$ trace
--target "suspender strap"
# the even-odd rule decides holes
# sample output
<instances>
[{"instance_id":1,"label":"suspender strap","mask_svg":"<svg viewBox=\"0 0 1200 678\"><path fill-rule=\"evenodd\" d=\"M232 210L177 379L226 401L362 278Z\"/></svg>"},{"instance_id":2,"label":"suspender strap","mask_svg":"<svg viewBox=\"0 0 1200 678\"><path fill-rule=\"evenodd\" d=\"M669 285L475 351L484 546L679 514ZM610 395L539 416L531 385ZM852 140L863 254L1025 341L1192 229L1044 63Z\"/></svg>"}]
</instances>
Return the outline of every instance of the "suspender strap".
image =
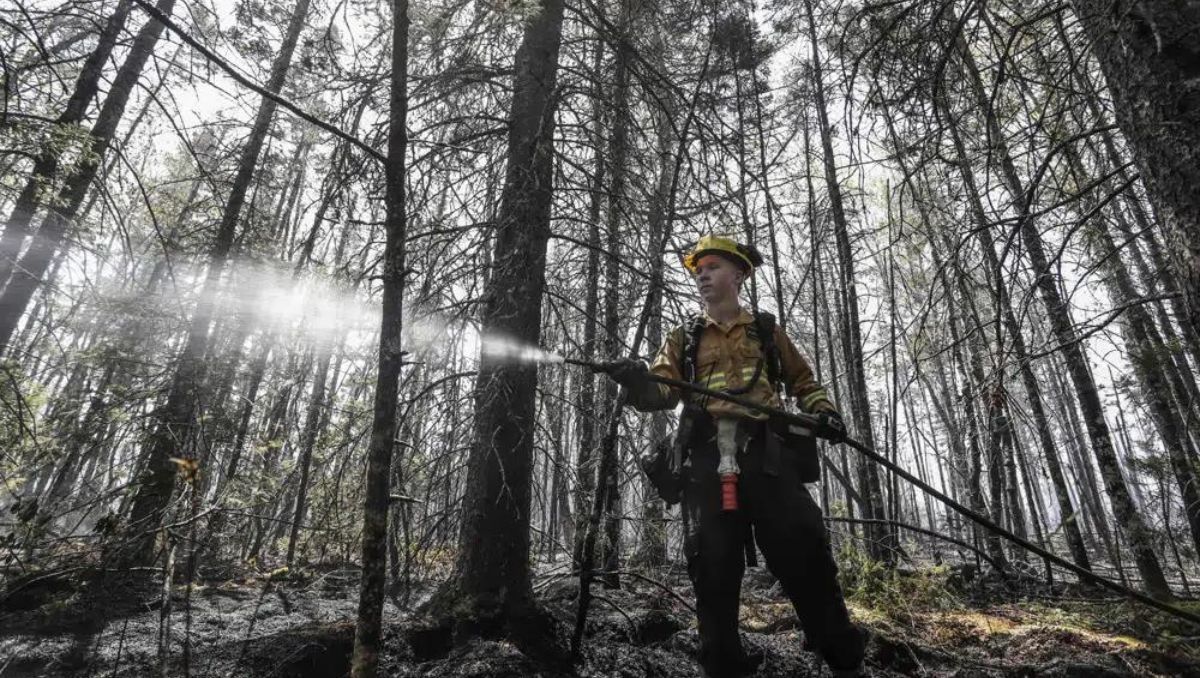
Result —
<instances>
[{"instance_id":1,"label":"suspender strap","mask_svg":"<svg viewBox=\"0 0 1200 678\"><path fill-rule=\"evenodd\" d=\"M682 376L684 380L694 384L697 380L697 370L699 347L706 324L703 316L699 315L693 317L685 329L685 342L683 352ZM690 401L694 396L690 391L683 395L686 400Z\"/></svg>"}]
</instances>

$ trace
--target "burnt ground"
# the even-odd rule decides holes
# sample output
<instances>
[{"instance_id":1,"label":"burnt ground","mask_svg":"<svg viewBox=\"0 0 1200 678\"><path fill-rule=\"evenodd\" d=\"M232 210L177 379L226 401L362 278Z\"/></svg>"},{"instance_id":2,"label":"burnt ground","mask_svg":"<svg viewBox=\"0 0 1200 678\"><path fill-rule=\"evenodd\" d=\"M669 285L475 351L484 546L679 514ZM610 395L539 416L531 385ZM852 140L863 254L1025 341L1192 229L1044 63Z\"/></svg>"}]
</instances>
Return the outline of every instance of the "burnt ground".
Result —
<instances>
[{"instance_id":1,"label":"burnt ground","mask_svg":"<svg viewBox=\"0 0 1200 678\"><path fill-rule=\"evenodd\" d=\"M161 582L95 575L82 585L76 572L10 584L0 612L0 678L43 676L230 676L294 678L337 677L347 674L357 599L357 572L349 569L244 576L171 587L166 613ZM846 583L853 616L872 631L867 663L873 676L1200 676L1200 630L1113 599L1089 598L1065 589L1050 597L1031 589L1022 600L1014 600L1014 591L984 581L963 582L953 573L937 569ZM693 658L697 642L690 587L680 571L624 577L622 590L596 589L583 658L571 668L544 664L504 640L477 640L452 648L446 635L414 632L423 622L388 602L382 675L401 677L602 676L681 678L699 675ZM816 656L806 650L793 613L768 573L754 567L745 579L741 624L746 648L762 657L757 677L829 676ZM537 582L538 598L558 622L565 639L573 617L578 582L562 575L543 575Z\"/></svg>"}]
</instances>

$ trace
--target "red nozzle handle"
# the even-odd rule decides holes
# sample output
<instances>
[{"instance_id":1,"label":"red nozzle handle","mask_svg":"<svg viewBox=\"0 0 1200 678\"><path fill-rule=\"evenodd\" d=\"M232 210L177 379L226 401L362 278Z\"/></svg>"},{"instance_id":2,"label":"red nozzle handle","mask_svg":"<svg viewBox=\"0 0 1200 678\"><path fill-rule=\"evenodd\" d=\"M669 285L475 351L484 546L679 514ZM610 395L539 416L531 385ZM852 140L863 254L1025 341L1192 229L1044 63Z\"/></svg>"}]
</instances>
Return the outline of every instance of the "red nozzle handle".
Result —
<instances>
[{"instance_id":1,"label":"red nozzle handle","mask_svg":"<svg viewBox=\"0 0 1200 678\"><path fill-rule=\"evenodd\" d=\"M734 511L738 510L737 489L738 475L733 473L729 473L721 475L721 498L723 511Z\"/></svg>"}]
</instances>

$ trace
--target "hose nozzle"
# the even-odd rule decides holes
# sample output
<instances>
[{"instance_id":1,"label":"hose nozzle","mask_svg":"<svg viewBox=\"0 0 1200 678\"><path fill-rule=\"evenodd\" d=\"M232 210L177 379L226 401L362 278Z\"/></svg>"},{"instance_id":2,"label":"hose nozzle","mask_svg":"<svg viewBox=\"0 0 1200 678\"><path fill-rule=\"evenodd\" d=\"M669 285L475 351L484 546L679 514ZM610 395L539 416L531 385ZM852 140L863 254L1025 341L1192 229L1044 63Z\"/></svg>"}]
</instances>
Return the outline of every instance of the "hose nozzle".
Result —
<instances>
[{"instance_id":1,"label":"hose nozzle","mask_svg":"<svg viewBox=\"0 0 1200 678\"><path fill-rule=\"evenodd\" d=\"M721 475L721 506L723 511L738 511L738 496L737 492L738 478L738 473L726 473Z\"/></svg>"},{"instance_id":2,"label":"hose nozzle","mask_svg":"<svg viewBox=\"0 0 1200 678\"><path fill-rule=\"evenodd\" d=\"M723 511L738 511L737 489L738 477L740 470L737 463L737 456L739 448L739 432L740 426L737 420L722 417L717 419L717 443L720 457L717 472L720 478L721 486L721 503Z\"/></svg>"}]
</instances>

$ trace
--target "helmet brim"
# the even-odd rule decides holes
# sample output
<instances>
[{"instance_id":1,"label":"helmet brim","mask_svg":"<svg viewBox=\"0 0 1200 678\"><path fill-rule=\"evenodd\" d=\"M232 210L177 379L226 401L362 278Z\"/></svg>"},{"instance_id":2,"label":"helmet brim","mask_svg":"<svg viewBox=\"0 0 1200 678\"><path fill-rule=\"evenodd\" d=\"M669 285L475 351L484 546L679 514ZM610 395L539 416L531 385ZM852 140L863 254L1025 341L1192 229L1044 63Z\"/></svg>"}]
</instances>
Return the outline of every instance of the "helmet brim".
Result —
<instances>
[{"instance_id":1,"label":"helmet brim","mask_svg":"<svg viewBox=\"0 0 1200 678\"><path fill-rule=\"evenodd\" d=\"M683 259L683 264L690 272L695 273L698 261L703 257L709 255L718 255L734 263L749 273L764 263L764 259L755 247L737 244L735 252L725 249L715 248L703 249L689 253Z\"/></svg>"},{"instance_id":2,"label":"helmet brim","mask_svg":"<svg viewBox=\"0 0 1200 678\"><path fill-rule=\"evenodd\" d=\"M689 271L695 273L697 269L698 263L703 257L712 255L720 257L733 263L746 272L750 272L753 268L753 266L748 258L739 255L726 250L716 249L705 249L690 254L686 257L684 262Z\"/></svg>"}]
</instances>

